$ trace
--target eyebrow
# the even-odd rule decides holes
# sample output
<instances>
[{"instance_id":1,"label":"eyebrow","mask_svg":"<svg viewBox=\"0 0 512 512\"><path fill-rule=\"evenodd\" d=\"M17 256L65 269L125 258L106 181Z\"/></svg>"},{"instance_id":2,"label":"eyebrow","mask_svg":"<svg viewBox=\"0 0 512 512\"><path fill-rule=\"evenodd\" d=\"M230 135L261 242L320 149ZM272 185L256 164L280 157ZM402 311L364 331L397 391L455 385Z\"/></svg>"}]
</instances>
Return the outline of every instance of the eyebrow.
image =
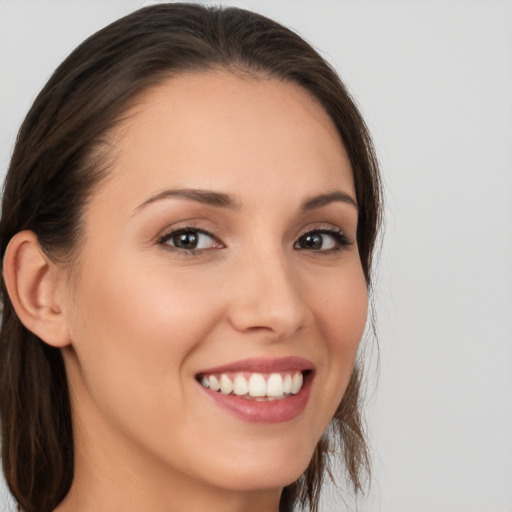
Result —
<instances>
[{"instance_id":1,"label":"eyebrow","mask_svg":"<svg viewBox=\"0 0 512 512\"><path fill-rule=\"evenodd\" d=\"M327 205L334 202L340 202L348 204L354 207L358 212L359 210L358 204L355 199L349 194L339 190L335 190L330 192L312 197L306 200L303 204L301 208L302 211L308 211L316 209Z\"/></svg>"},{"instance_id":2,"label":"eyebrow","mask_svg":"<svg viewBox=\"0 0 512 512\"><path fill-rule=\"evenodd\" d=\"M180 198L205 204L216 207L234 209L239 209L241 204L229 195L224 193L206 190L196 189L170 189L158 193L152 196L136 208L136 211L141 209L150 204L164 199L175 198Z\"/></svg>"},{"instance_id":3,"label":"eyebrow","mask_svg":"<svg viewBox=\"0 0 512 512\"><path fill-rule=\"evenodd\" d=\"M220 208L237 209L241 209L241 203L231 196L225 193L207 190L197 189L169 189L155 194L138 206L135 211L142 209L148 205L164 199L179 198L188 200ZM334 202L340 202L348 204L352 206L357 210L359 209L356 201L348 194L339 190L335 190L330 192L311 197L304 201L300 209L304 212L313 210L325 206Z\"/></svg>"}]
</instances>

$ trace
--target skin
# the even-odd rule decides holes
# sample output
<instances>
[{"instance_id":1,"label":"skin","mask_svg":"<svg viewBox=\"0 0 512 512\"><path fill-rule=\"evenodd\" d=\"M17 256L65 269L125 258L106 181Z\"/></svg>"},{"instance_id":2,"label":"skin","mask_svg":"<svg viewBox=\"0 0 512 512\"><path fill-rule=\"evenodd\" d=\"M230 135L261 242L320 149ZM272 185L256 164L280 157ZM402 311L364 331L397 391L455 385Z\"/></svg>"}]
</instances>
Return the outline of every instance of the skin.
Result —
<instances>
[{"instance_id":1,"label":"skin","mask_svg":"<svg viewBox=\"0 0 512 512\"><path fill-rule=\"evenodd\" d=\"M72 270L53 270L55 310L62 318L63 352L71 391L76 447L76 471L71 491L56 512L172 511L276 512L282 488L303 473L347 386L366 319L367 292L356 243L357 207L339 199L305 212L300 208L309 198L337 190L355 199L352 173L347 154L327 113L303 90L292 83L215 73L181 75L140 96L112 138L113 163L107 179L93 194L84 214L84 232L78 264ZM202 370L248 358L299 356L314 362L315 376L306 410L291 421L274 424L255 424L231 415L209 399L194 377ZM163 234L186 225L211 232L214 238L202 237L202 249L191 252L158 242ZM177 196L146 202L163 191L176 188L214 191L229 195L237 207L220 207ZM316 250L296 246L304 233L321 229L341 230L352 243L338 250L332 234L321 235L322 249Z\"/></svg>"}]
</instances>

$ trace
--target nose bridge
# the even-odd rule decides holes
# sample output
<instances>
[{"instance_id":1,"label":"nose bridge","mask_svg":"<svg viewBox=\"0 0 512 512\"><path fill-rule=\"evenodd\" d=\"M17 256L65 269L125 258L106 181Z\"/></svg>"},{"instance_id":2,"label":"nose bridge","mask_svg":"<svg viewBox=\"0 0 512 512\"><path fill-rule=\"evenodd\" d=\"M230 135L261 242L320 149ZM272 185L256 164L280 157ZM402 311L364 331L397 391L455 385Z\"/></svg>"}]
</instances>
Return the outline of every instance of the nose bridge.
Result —
<instances>
[{"instance_id":1,"label":"nose bridge","mask_svg":"<svg viewBox=\"0 0 512 512\"><path fill-rule=\"evenodd\" d=\"M231 320L234 326L240 331L257 330L269 331L274 339L280 339L290 336L302 326L305 320L307 308L302 296L298 276L294 274L293 266L282 247L274 246L252 251L250 257L246 254L240 258L237 266L238 278L234 280L237 289L231 309Z\"/></svg>"}]
</instances>

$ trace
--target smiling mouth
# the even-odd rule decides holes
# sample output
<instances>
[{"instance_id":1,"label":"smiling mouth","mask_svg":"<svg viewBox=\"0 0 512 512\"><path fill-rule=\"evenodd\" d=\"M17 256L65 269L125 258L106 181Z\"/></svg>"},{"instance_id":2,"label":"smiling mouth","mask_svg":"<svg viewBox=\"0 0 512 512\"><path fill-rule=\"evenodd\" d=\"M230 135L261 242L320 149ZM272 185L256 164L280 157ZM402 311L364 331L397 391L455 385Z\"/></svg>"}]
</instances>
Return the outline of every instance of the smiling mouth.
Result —
<instances>
[{"instance_id":1,"label":"smiling mouth","mask_svg":"<svg viewBox=\"0 0 512 512\"><path fill-rule=\"evenodd\" d=\"M262 424L275 424L287 422L301 416L308 404L316 372L314 362L300 357L290 356L278 358L252 358L236 361L200 371L195 376L198 385L213 402L222 409L244 421Z\"/></svg>"},{"instance_id":2,"label":"smiling mouth","mask_svg":"<svg viewBox=\"0 0 512 512\"><path fill-rule=\"evenodd\" d=\"M197 377L198 382L205 388L223 395L235 395L249 400L258 401L265 401L282 400L299 393L303 386L304 380L311 371L288 371L268 373L250 372L227 372L221 373L199 374Z\"/></svg>"}]
</instances>

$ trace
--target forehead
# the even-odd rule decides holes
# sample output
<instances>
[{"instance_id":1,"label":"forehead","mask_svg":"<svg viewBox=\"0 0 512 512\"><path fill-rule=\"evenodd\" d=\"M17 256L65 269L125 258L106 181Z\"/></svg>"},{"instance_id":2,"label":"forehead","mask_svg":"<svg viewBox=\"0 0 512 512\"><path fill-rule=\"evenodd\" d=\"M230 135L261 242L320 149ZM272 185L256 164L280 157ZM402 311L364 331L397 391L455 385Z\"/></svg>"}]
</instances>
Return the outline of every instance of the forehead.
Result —
<instances>
[{"instance_id":1,"label":"forehead","mask_svg":"<svg viewBox=\"0 0 512 512\"><path fill-rule=\"evenodd\" d=\"M111 172L114 181L130 181L137 193L151 193L172 181L173 186L229 189L235 181L245 185L245 190L256 193L261 182L271 183L305 181L320 189L330 189L340 182L351 191L353 187L352 172L345 149L333 121L318 102L305 90L295 84L274 79L235 75L227 72L185 74L172 78L142 94L133 103L113 136L115 157Z\"/></svg>"}]
</instances>

